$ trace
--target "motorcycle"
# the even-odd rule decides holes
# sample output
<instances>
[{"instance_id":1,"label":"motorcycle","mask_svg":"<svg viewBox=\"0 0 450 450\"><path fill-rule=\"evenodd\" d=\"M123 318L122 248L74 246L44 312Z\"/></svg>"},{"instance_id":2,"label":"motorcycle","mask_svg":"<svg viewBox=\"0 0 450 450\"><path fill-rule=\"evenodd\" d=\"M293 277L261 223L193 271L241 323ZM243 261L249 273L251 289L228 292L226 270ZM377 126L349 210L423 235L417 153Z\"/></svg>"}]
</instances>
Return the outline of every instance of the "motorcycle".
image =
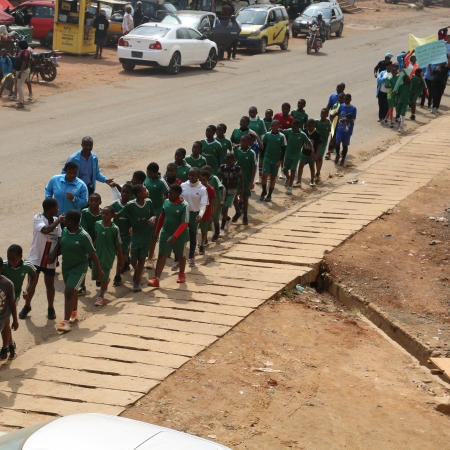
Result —
<instances>
[{"instance_id":1,"label":"motorcycle","mask_svg":"<svg viewBox=\"0 0 450 450\"><path fill-rule=\"evenodd\" d=\"M44 81L49 82L53 81L57 75L57 69L55 64L52 59L59 56L58 51L50 51L38 53L32 53L32 60L30 76L31 81L35 75L39 82L39 74Z\"/></svg>"},{"instance_id":2,"label":"motorcycle","mask_svg":"<svg viewBox=\"0 0 450 450\"><path fill-rule=\"evenodd\" d=\"M321 47L322 49L322 41L320 37L320 30L319 30L317 25L315 24L310 27L310 32L306 39L307 50L307 54L310 54L313 48L316 52L318 52Z\"/></svg>"}]
</instances>

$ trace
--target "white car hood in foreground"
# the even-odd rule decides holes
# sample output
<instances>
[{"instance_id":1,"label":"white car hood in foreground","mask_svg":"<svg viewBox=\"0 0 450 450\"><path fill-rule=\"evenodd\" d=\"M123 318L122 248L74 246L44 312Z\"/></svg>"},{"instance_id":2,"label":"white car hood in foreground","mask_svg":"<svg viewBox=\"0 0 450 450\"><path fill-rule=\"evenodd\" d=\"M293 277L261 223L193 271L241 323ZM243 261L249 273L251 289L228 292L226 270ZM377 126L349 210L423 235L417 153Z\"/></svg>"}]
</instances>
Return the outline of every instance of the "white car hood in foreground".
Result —
<instances>
[{"instance_id":1,"label":"white car hood in foreground","mask_svg":"<svg viewBox=\"0 0 450 450\"><path fill-rule=\"evenodd\" d=\"M124 418L100 414L78 414L59 418L43 427L30 436L23 447L23 450L146 450L228 450L224 446L189 435L158 426Z\"/></svg>"}]
</instances>

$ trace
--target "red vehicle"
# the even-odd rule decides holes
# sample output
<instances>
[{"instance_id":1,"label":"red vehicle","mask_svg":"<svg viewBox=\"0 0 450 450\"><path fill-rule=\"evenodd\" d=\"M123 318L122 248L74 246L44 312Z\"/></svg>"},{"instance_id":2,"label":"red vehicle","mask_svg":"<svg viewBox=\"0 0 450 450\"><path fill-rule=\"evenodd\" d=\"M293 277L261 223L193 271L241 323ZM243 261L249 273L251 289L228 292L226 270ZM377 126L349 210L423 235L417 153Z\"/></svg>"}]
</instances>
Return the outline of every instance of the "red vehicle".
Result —
<instances>
[{"instance_id":1,"label":"red vehicle","mask_svg":"<svg viewBox=\"0 0 450 450\"><path fill-rule=\"evenodd\" d=\"M30 26L34 27L33 32L33 40L39 40L42 45L52 46L53 42L54 15L55 7L54 2L42 0L43 1L28 1L21 4L12 10L10 13L15 19L15 24L21 26Z\"/></svg>"}]
</instances>

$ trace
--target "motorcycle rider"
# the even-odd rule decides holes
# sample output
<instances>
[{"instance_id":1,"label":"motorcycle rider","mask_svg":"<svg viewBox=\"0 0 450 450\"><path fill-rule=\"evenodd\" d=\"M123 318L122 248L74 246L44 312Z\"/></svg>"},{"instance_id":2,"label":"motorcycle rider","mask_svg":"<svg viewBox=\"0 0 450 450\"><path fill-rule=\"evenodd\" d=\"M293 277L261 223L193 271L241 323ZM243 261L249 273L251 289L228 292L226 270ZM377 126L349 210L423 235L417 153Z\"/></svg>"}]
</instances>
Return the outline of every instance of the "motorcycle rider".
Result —
<instances>
[{"instance_id":1,"label":"motorcycle rider","mask_svg":"<svg viewBox=\"0 0 450 450\"><path fill-rule=\"evenodd\" d=\"M322 13L320 12L319 11L317 17L314 17L311 23L311 27L313 25L317 25L317 26L320 31L320 38L322 42L322 46L326 39L326 33L325 28L326 30L326 24L324 20L323 21Z\"/></svg>"}]
</instances>

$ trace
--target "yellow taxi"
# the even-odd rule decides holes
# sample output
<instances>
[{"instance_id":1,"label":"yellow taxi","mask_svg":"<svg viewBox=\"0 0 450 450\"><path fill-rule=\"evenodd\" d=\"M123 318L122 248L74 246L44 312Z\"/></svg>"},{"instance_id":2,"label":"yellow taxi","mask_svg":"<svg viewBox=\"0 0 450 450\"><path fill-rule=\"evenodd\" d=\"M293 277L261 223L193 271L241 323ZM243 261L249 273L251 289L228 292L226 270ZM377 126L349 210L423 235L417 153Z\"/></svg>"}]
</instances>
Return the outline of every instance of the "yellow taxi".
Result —
<instances>
[{"instance_id":1,"label":"yellow taxi","mask_svg":"<svg viewBox=\"0 0 450 450\"><path fill-rule=\"evenodd\" d=\"M242 8L235 17L242 27L238 40L238 47L242 48L255 49L260 53L264 53L268 46L278 45L283 50L287 50L289 42L289 16L284 6L274 5L255 5Z\"/></svg>"}]
</instances>

